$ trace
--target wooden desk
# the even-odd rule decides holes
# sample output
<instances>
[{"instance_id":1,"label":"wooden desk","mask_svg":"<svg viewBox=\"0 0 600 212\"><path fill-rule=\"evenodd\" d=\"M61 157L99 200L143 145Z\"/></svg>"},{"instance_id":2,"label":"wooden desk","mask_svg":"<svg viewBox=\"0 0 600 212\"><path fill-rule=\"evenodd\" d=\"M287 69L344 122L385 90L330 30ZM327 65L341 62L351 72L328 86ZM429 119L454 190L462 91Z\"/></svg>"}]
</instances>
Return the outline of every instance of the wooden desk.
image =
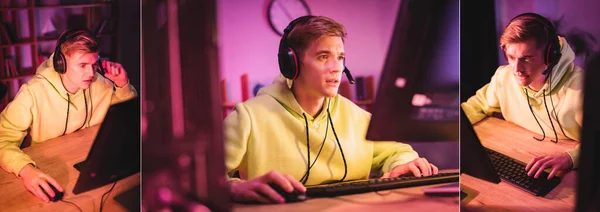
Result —
<instances>
[{"instance_id":1,"label":"wooden desk","mask_svg":"<svg viewBox=\"0 0 600 212\"><path fill-rule=\"evenodd\" d=\"M466 204L461 206L462 211L574 211L576 187L576 173L572 171L565 174L561 183L545 197L537 197L515 187L503 181L498 184L491 183L471 176L466 174L461 174L461 186L466 186L480 192L477 196ZM493 117L489 117L473 126L483 146L492 149L526 163L534 157L541 155L555 153L574 148L578 142L571 140L561 140L557 143L551 142L551 138L547 136L544 141L538 141L532 138L535 136L541 138L542 136L527 130L515 124Z\"/></svg>"},{"instance_id":2,"label":"wooden desk","mask_svg":"<svg viewBox=\"0 0 600 212\"><path fill-rule=\"evenodd\" d=\"M434 197L424 195L423 188L440 186L445 184L437 184L435 185L423 186L382 191L378 192L372 192L334 197L332 198L314 198L301 202L292 203L263 205L255 204L234 204L233 211L239 212L254 211L344 211L342 212L351 211L401 211L405 209L412 211L459 211L459 196L442 197L438 196ZM456 172L457 170L447 170Z\"/></svg>"},{"instance_id":3,"label":"wooden desk","mask_svg":"<svg viewBox=\"0 0 600 212\"><path fill-rule=\"evenodd\" d=\"M55 178L65 191L64 200L74 203L84 211L99 211L101 196L110 189L113 183L75 196L72 192L79 175L79 172L72 166L81 161L85 160L99 129L100 124L86 129L70 134L46 141L46 142L23 149L36 163L38 167L46 173ZM54 202L46 203L39 199L28 191L24 186L21 179L17 178L14 174L1 170L0 173L0 211L80 211L76 207L65 202ZM132 188L140 183L140 172L119 181L110 194L105 196L105 202L103 206L103 211L127 211L120 204L112 199L117 195Z\"/></svg>"}]
</instances>

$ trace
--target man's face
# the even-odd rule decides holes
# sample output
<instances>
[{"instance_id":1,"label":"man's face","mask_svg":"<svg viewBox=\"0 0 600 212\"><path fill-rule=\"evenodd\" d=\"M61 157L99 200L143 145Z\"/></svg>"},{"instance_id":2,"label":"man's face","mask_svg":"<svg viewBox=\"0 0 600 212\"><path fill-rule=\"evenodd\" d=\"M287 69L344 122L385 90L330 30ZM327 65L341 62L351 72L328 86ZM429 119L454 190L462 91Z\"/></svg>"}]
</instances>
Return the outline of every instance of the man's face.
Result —
<instances>
[{"instance_id":1,"label":"man's face","mask_svg":"<svg viewBox=\"0 0 600 212\"><path fill-rule=\"evenodd\" d=\"M301 56L301 69L298 77L294 82L294 86L300 86L298 87L310 96L319 97L333 97L337 94L341 79L342 71L344 68L344 44L341 37L337 36L324 36L311 43Z\"/></svg>"},{"instance_id":2,"label":"man's face","mask_svg":"<svg viewBox=\"0 0 600 212\"><path fill-rule=\"evenodd\" d=\"M67 82L73 87L80 89L85 89L89 88L94 76L94 66L98 58L98 53L87 53L83 51L75 51L69 56L65 56L67 67L66 73L64 74Z\"/></svg>"},{"instance_id":3,"label":"man's face","mask_svg":"<svg viewBox=\"0 0 600 212\"><path fill-rule=\"evenodd\" d=\"M542 48L536 48L535 40L530 39L524 42L514 43L510 43L506 45L506 55L513 74L520 86L528 86L535 90L539 90L543 86L546 76L541 73L548 68L544 61Z\"/></svg>"}]
</instances>

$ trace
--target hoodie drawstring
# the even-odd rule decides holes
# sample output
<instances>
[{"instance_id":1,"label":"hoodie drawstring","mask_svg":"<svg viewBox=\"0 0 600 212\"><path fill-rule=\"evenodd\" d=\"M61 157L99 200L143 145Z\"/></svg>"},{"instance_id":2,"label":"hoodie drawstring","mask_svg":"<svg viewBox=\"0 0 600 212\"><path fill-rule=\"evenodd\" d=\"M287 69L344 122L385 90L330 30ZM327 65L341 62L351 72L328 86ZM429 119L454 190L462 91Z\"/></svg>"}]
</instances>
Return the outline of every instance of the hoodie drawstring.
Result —
<instances>
[{"instance_id":1,"label":"hoodie drawstring","mask_svg":"<svg viewBox=\"0 0 600 212\"><path fill-rule=\"evenodd\" d=\"M552 110L557 120L556 121L558 124L561 131L565 137L572 140L575 140L566 135L560 122L556 111L555 106L552 99L552 95L549 95L552 107L553 107L553 110ZM552 72L549 72L549 82L552 82ZM552 91L551 83L549 83L549 90Z\"/></svg>"},{"instance_id":2,"label":"hoodie drawstring","mask_svg":"<svg viewBox=\"0 0 600 212\"><path fill-rule=\"evenodd\" d=\"M87 98L85 92L85 90L83 90L84 99L85 105L85 118L83 123L81 127L76 130L77 131L83 128L85 125L87 121L88 117L88 107ZM65 128L62 135L65 135L68 127L69 114L71 101L70 100L70 96L68 92L67 94L68 99L67 106L68 104L67 109L66 117Z\"/></svg>"},{"instance_id":3,"label":"hoodie drawstring","mask_svg":"<svg viewBox=\"0 0 600 212\"><path fill-rule=\"evenodd\" d=\"M329 110L330 102L330 98L328 101L327 111L328 121L326 127L326 131L325 136L321 144L321 146L315 159L311 164L310 161L310 150L309 131L307 118L305 113L302 114L304 118L305 122L305 126L307 141L307 170L303 176L299 181L303 183L305 185L307 181L310 174L310 169L313 167L322 151L325 142L327 137L329 124L331 123L333 132L337 142L337 144L340 149L341 154L344 164L345 171L344 175L340 181L341 182L344 180L347 174L347 165L343 151L336 133L334 127Z\"/></svg>"},{"instance_id":4,"label":"hoodie drawstring","mask_svg":"<svg viewBox=\"0 0 600 212\"><path fill-rule=\"evenodd\" d=\"M546 111L552 127L553 131L555 135L556 140L553 140L551 139L552 142L558 143L558 138L557 133L554 126L552 119L552 118L548 109L546 100L545 89L543 89L543 100ZM558 116L557 119L558 121Z\"/></svg>"}]
</instances>

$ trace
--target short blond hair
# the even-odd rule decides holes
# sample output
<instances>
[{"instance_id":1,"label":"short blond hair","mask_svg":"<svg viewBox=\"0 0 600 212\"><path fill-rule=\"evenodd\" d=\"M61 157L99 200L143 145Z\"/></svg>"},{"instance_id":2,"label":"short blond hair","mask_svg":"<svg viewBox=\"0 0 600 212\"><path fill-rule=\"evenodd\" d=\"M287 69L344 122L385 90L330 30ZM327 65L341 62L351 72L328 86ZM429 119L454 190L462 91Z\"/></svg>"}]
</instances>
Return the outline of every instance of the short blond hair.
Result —
<instances>
[{"instance_id":1,"label":"short blond hair","mask_svg":"<svg viewBox=\"0 0 600 212\"><path fill-rule=\"evenodd\" d=\"M304 52L308 47L310 43L324 36L337 36L341 37L343 41L347 34L344 26L340 23L330 18L323 16L314 16L309 19L305 22L296 24L293 29L287 37L288 46L295 50L297 55L303 55Z\"/></svg>"},{"instance_id":2,"label":"short blond hair","mask_svg":"<svg viewBox=\"0 0 600 212\"><path fill-rule=\"evenodd\" d=\"M544 48L549 43L550 39L549 35L550 33L548 29L539 21L531 18L525 17L521 17L512 21L505 29L500 39L500 45L502 49L505 49L507 44L515 43L519 43L524 42L531 39L535 40L536 45L536 49Z\"/></svg>"},{"instance_id":3,"label":"short blond hair","mask_svg":"<svg viewBox=\"0 0 600 212\"><path fill-rule=\"evenodd\" d=\"M69 38L62 43L60 47L61 52L66 56L69 56L76 51L83 51L86 53L94 53L98 52L99 48L98 41L96 37L92 34L88 32L84 32L76 35L75 37Z\"/></svg>"}]
</instances>

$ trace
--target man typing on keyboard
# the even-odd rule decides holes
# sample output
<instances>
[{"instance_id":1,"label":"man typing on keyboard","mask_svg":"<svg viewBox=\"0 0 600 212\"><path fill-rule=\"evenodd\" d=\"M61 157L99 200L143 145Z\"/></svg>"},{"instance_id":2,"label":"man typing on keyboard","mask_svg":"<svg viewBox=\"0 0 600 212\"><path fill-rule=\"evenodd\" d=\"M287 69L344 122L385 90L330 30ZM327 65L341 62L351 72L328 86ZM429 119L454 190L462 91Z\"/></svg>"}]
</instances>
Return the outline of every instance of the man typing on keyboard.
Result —
<instances>
[{"instance_id":1,"label":"man typing on keyboard","mask_svg":"<svg viewBox=\"0 0 600 212\"><path fill-rule=\"evenodd\" d=\"M509 64L501 66L497 69L490 82L478 90L474 95L461 105L472 124L476 123L494 113L501 113L504 119L543 136L534 138L542 142L547 134L552 137L550 140L566 139L579 140L582 123L583 77L583 70L573 64L575 54L565 39L557 34L556 30L550 21L544 17L533 13L526 13L515 17L507 26L500 39L501 46ZM575 149L537 157L530 160L525 168L530 176L538 177L547 168L552 168L552 172L546 178L550 179L559 171L564 171L577 167L579 155L579 145Z\"/></svg>"},{"instance_id":2,"label":"man typing on keyboard","mask_svg":"<svg viewBox=\"0 0 600 212\"><path fill-rule=\"evenodd\" d=\"M384 177L395 177L407 174L419 177L438 174L438 168L417 154L410 145L393 141L385 142L373 142L365 140L367 130L371 115L348 99L337 94L342 75L346 74L350 82L354 81L345 66L344 47L345 28L341 24L329 18L321 16L303 16L291 22L280 41L278 60L281 74L275 79L272 85L262 88L255 97L236 105L235 110L224 120L226 151L226 163L227 173L230 178L230 189L233 199L238 202L285 203L282 192L306 192L306 186L353 180L368 179L371 169L380 169Z\"/></svg>"}]
</instances>

